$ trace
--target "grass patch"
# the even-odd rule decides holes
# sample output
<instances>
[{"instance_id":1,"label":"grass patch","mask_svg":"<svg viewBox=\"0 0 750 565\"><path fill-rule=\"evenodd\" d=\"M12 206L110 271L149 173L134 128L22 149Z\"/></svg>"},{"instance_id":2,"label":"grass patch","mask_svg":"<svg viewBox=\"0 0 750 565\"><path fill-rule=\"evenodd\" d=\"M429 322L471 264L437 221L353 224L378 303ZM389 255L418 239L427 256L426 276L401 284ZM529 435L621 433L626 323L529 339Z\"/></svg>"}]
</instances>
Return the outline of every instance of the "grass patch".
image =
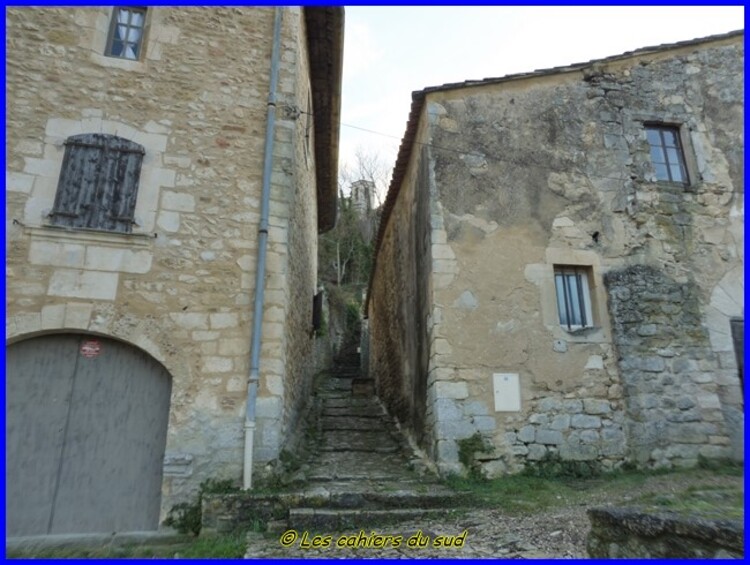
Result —
<instances>
[{"instance_id":1,"label":"grass patch","mask_svg":"<svg viewBox=\"0 0 750 565\"><path fill-rule=\"evenodd\" d=\"M644 506L653 511L667 511L682 514L698 515L708 518L719 518L742 519L744 515L744 499L742 489L733 487L704 485L691 486L677 494L647 494L635 500L636 504Z\"/></svg>"},{"instance_id":2,"label":"grass patch","mask_svg":"<svg viewBox=\"0 0 750 565\"><path fill-rule=\"evenodd\" d=\"M489 480L468 477L452 476L446 480L447 485L459 492L466 493L469 504L482 507L501 508L510 512L530 512L561 504L575 492L566 484L542 478L523 475L510 475L505 477Z\"/></svg>"},{"instance_id":3,"label":"grass patch","mask_svg":"<svg viewBox=\"0 0 750 565\"><path fill-rule=\"evenodd\" d=\"M716 465L709 470L699 468L670 470L621 470L580 477L576 470L565 470L558 476L547 472L553 467L549 466L540 467L544 472L521 473L488 480L454 475L446 479L446 485L463 494L468 505L501 509L512 514L528 514L549 508L607 502L651 506L656 509L717 514L725 510L724 517L742 517L744 503L742 486L732 486L737 482L735 477L742 476L742 467L733 463ZM659 494L637 494L640 489L648 488L651 482L664 482L666 477L672 492L667 492L662 488ZM724 487L715 483L723 477L731 480L732 485Z\"/></svg>"},{"instance_id":4,"label":"grass patch","mask_svg":"<svg viewBox=\"0 0 750 565\"><path fill-rule=\"evenodd\" d=\"M128 545L116 546L51 548L20 550L9 550L7 554L9 558L141 558L243 558L246 551L246 542L244 534L196 537L185 542L166 545Z\"/></svg>"},{"instance_id":5,"label":"grass patch","mask_svg":"<svg viewBox=\"0 0 750 565\"><path fill-rule=\"evenodd\" d=\"M192 543L186 546L178 552L180 557L187 558L199 558L203 557L220 558L240 558L244 557L246 550L246 538L245 534L236 534L223 536L217 535L213 536L199 537Z\"/></svg>"}]
</instances>

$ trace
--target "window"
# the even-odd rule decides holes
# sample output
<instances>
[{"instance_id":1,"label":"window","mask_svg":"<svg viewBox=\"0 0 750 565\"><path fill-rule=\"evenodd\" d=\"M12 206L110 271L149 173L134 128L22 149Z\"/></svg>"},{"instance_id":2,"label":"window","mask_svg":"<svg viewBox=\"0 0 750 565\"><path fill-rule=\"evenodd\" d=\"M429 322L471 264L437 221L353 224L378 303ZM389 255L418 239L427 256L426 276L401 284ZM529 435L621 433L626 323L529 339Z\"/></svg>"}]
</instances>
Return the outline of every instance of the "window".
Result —
<instances>
[{"instance_id":1,"label":"window","mask_svg":"<svg viewBox=\"0 0 750 565\"><path fill-rule=\"evenodd\" d=\"M646 133L650 148L651 161L655 171L657 180L684 184L688 184L688 178L684 154L680 138L679 128L675 127L656 125L646 125Z\"/></svg>"},{"instance_id":2,"label":"window","mask_svg":"<svg viewBox=\"0 0 750 565\"><path fill-rule=\"evenodd\" d=\"M321 329L323 321L323 300L324 296L322 290L313 296L313 310L312 329L313 333L317 332Z\"/></svg>"},{"instance_id":3,"label":"window","mask_svg":"<svg viewBox=\"0 0 750 565\"><path fill-rule=\"evenodd\" d=\"M593 315L589 287L589 274L590 268L570 266L555 266L554 274L557 303L560 324L569 330L580 329L593 326Z\"/></svg>"},{"instance_id":4,"label":"window","mask_svg":"<svg viewBox=\"0 0 750 565\"><path fill-rule=\"evenodd\" d=\"M129 140L106 134L83 134L70 137L65 141L65 152L53 210L50 214L53 224L66 227L95 229L130 233L134 222L134 212L142 160L145 152L143 147Z\"/></svg>"},{"instance_id":5,"label":"window","mask_svg":"<svg viewBox=\"0 0 750 565\"><path fill-rule=\"evenodd\" d=\"M145 24L146 8L126 7L114 7L112 14L112 19L105 54L108 56L134 60L140 59Z\"/></svg>"},{"instance_id":6,"label":"window","mask_svg":"<svg viewBox=\"0 0 750 565\"><path fill-rule=\"evenodd\" d=\"M744 395L743 367L744 351L744 319L735 318L730 320L730 325L732 338L737 362L738 368L738 374L740 382L740 388Z\"/></svg>"}]
</instances>

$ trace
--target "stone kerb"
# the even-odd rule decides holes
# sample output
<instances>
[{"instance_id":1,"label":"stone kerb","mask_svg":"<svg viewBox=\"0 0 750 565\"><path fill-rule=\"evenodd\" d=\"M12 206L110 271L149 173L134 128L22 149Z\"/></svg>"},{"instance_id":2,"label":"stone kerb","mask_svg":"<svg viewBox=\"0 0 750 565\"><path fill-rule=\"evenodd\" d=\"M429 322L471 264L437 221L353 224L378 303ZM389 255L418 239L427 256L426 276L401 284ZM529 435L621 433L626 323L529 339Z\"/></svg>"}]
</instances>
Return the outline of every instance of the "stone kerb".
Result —
<instances>
[{"instance_id":1,"label":"stone kerb","mask_svg":"<svg viewBox=\"0 0 750 565\"><path fill-rule=\"evenodd\" d=\"M744 529L740 520L715 520L698 517L684 517L673 513L653 514L634 509L592 508L587 511L592 527L587 539L587 551L592 558L741 558L744 554Z\"/></svg>"}]
</instances>

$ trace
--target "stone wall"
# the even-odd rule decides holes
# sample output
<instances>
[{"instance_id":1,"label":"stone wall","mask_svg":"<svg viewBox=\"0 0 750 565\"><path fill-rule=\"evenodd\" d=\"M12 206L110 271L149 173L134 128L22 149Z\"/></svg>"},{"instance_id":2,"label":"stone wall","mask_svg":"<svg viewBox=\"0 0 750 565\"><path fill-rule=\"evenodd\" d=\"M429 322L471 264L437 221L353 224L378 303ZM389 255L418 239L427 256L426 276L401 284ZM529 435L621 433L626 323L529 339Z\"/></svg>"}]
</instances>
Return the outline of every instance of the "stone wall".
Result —
<instances>
[{"instance_id":1,"label":"stone wall","mask_svg":"<svg viewBox=\"0 0 750 565\"><path fill-rule=\"evenodd\" d=\"M289 433L293 431L304 402L310 395L314 365L312 325L312 298L316 291L317 255L317 221L315 195L315 161L312 144L314 133L309 115L297 111L310 112L310 89L308 59L305 49L307 42L301 10L285 10L282 26L283 34L277 110L270 225L277 237L269 237L268 275L266 285L260 391L257 405L256 452L257 462L261 464L277 457Z\"/></svg>"},{"instance_id":2,"label":"stone wall","mask_svg":"<svg viewBox=\"0 0 750 565\"><path fill-rule=\"evenodd\" d=\"M429 424L429 416L426 411L428 375L430 283L430 257L428 251L430 244L428 199L430 190L429 171L429 149L417 153L409 168L410 188L402 192L390 223L392 227L382 244L375 270L374 282L369 299L369 356L368 373L375 380L377 393L390 412L402 422L407 430L421 438Z\"/></svg>"},{"instance_id":3,"label":"stone wall","mask_svg":"<svg viewBox=\"0 0 750 565\"><path fill-rule=\"evenodd\" d=\"M479 432L495 447L494 456L483 464L488 475L508 471L549 454L613 467L632 457L644 465L690 464L699 453L712 457L726 456L742 437L742 407L729 323L731 318L744 316L742 269L743 260L744 192L742 181L743 46L741 33L709 41L643 52L570 68L460 87L426 89L420 125L430 146L432 255L429 382L427 409L435 417L422 442L446 472L458 470L458 442ZM639 304L608 305L607 273L627 272L633 266L647 266L660 274L660 296L642 322L627 331L638 338L637 351L622 348L624 310L641 308ZM643 125L655 122L679 125L691 182L685 187L656 181ZM581 268L588 283L593 321L591 327L569 330L561 325L557 307L554 273L557 266ZM379 251L373 295L388 287L393 295L406 290L408 283L379 265L393 261L390 239L407 230L409 198L416 178L406 175ZM654 419L679 422L669 440L670 450L643 455L646 443L635 405L666 385L671 396L648 408ZM414 331L393 311L374 317L370 333ZM661 328L679 320L682 307L694 326L665 334ZM660 386L652 386L658 372L631 372L639 364L659 363ZM417 364L413 351L399 366L410 368Z\"/></svg>"},{"instance_id":4,"label":"stone wall","mask_svg":"<svg viewBox=\"0 0 750 565\"><path fill-rule=\"evenodd\" d=\"M591 558L742 558L744 554L744 529L741 521L687 517L676 514L654 514L631 509L595 508L588 511L592 527L587 537L587 550Z\"/></svg>"},{"instance_id":5,"label":"stone wall","mask_svg":"<svg viewBox=\"0 0 750 565\"><path fill-rule=\"evenodd\" d=\"M20 9L7 11L8 158L6 180L7 338L15 341L44 332L89 332L124 340L148 352L168 369L173 379L164 475L163 512L179 501L191 499L200 482L210 477L240 479L252 312L273 18L272 9L230 8L149 8L143 60L127 61L102 56L112 8ZM275 456L298 407L309 372L303 361L312 349L309 331L315 268L315 163L308 145L307 119L280 112L276 136L261 370L263 379L258 400L259 425L256 458L262 462ZM137 223L131 235L61 230L49 227L46 215L53 205L66 137L85 132L115 133L146 147L135 214ZM300 8L284 9L280 104L308 108L307 56Z\"/></svg>"},{"instance_id":6,"label":"stone wall","mask_svg":"<svg viewBox=\"0 0 750 565\"><path fill-rule=\"evenodd\" d=\"M731 451L717 383L735 373L718 367L716 355L710 348L707 331L700 321L699 291L694 283L678 284L656 268L645 266L633 266L622 270L610 271L605 278L609 293L614 337L618 352L618 363L623 384L631 460L643 465L669 466L672 462L687 465L695 464L699 455L706 457L731 457Z\"/></svg>"}]
</instances>

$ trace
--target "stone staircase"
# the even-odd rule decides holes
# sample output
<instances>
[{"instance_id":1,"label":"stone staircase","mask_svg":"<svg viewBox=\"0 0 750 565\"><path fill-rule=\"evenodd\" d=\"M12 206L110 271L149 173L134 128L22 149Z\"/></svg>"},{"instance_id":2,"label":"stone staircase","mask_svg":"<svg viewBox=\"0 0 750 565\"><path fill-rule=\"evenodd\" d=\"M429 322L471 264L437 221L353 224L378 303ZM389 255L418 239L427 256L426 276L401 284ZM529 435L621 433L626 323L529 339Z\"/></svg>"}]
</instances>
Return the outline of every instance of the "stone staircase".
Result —
<instances>
[{"instance_id":1,"label":"stone staircase","mask_svg":"<svg viewBox=\"0 0 750 565\"><path fill-rule=\"evenodd\" d=\"M334 529L368 527L375 524L419 517L457 502L454 493L439 483L414 453L374 394L374 382L359 376L359 354L351 353L339 359L328 376L321 379L316 388L319 417L317 423L318 448L310 456L307 485L303 491L320 505L290 508L286 527L294 529Z\"/></svg>"},{"instance_id":2,"label":"stone staircase","mask_svg":"<svg viewBox=\"0 0 750 565\"><path fill-rule=\"evenodd\" d=\"M408 444L375 395L372 380L360 378L359 355L354 351L339 358L331 371L318 377L313 400L311 444L308 461L303 465L306 478L304 485L287 491L268 494L254 492L207 496L203 499L203 527L205 531L225 531L238 527L245 527L258 520L267 523L269 533L280 533L288 530L323 532L347 529L365 529L378 525L441 514L460 503L457 495L438 481Z\"/></svg>"}]
</instances>

